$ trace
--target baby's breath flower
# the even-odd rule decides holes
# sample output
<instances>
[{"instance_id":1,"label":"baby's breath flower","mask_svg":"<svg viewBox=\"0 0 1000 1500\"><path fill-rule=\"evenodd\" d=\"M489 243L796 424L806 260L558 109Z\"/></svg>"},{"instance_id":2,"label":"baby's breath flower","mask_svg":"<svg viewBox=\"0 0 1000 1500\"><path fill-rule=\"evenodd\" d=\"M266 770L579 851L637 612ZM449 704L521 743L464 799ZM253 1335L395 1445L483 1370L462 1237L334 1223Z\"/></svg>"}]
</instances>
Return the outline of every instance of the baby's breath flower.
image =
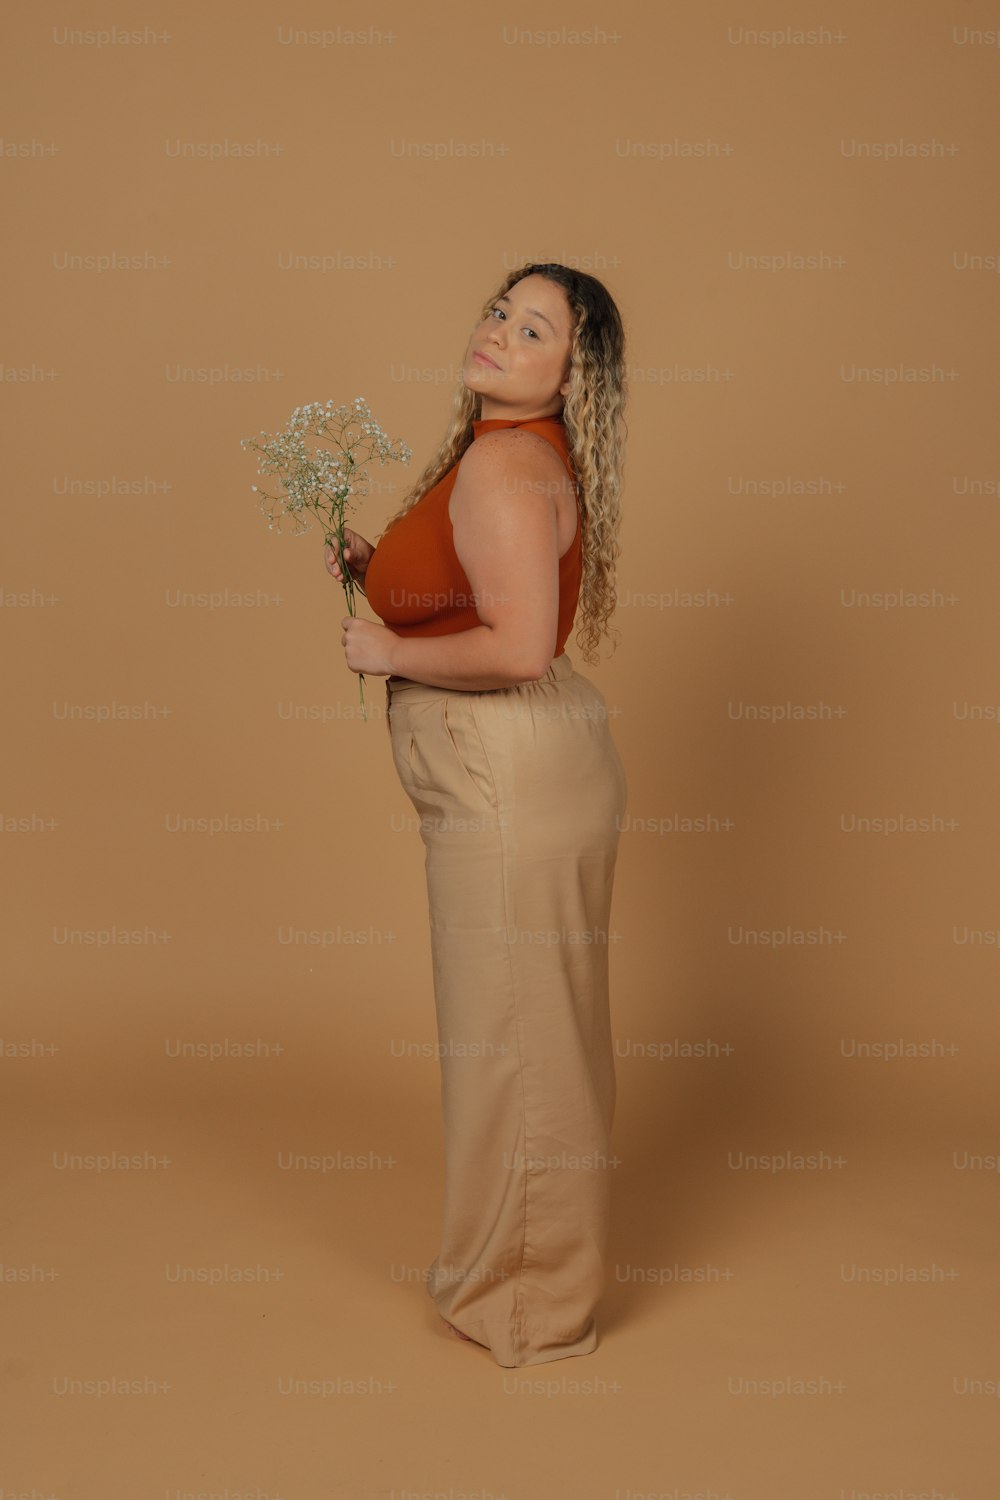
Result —
<instances>
[{"instance_id":1,"label":"baby's breath flower","mask_svg":"<svg viewBox=\"0 0 1000 1500\"><path fill-rule=\"evenodd\" d=\"M256 438L240 439L240 446L259 453L259 475L276 475L285 494L271 494L253 485L249 488L259 496L258 504L271 529L281 530L281 519L290 515L296 523L296 536L312 529L312 522L304 518L310 511L323 523L325 543L336 550L350 615L355 615L355 582L343 560L343 532L345 512L352 495L368 495L369 475L364 465L374 459L380 464L396 461L408 464L413 450L400 439L390 439L373 416L366 400L358 395L350 404L334 407L331 400L296 406L283 430L272 436L261 430ZM310 454L305 438L313 436L334 447L317 445ZM364 712L364 678L359 672L362 708Z\"/></svg>"}]
</instances>

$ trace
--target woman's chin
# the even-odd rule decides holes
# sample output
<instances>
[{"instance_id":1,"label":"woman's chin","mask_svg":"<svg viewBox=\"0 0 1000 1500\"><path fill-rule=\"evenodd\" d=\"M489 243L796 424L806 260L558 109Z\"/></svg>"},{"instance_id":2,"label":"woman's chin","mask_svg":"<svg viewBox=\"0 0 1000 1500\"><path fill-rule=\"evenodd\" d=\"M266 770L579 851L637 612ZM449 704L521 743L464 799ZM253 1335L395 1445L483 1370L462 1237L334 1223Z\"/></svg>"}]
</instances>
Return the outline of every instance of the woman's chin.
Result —
<instances>
[{"instance_id":1,"label":"woman's chin","mask_svg":"<svg viewBox=\"0 0 1000 1500\"><path fill-rule=\"evenodd\" d=\"M476 389L489 389L497 384L502 377L502 372L474 358L468 362L464 369L464 375L465 383Z\"/></svg>"}]
</instances>

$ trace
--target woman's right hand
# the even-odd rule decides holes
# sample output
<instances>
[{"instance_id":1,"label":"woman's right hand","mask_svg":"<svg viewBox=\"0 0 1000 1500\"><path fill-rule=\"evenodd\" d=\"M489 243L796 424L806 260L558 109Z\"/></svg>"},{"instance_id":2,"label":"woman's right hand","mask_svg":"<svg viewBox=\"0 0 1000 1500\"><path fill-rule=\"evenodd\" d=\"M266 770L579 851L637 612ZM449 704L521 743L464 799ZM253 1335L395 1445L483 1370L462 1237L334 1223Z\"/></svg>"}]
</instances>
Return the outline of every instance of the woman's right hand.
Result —
<instances>
[{"instance_id":1,"label":"woman's right hand","mask_svg":"<svg viewBox=\"0 0 1000 1500\"><path fill-rule=\"evenodd\" d=\"M354 580L362 583L375 547L363 537L348 527L343 528L344 549L344 559ZM343 575L337 559L336 547L327 546L325 552L325 569L339 582L343 583Z\"/></svg>"}]
</instances>

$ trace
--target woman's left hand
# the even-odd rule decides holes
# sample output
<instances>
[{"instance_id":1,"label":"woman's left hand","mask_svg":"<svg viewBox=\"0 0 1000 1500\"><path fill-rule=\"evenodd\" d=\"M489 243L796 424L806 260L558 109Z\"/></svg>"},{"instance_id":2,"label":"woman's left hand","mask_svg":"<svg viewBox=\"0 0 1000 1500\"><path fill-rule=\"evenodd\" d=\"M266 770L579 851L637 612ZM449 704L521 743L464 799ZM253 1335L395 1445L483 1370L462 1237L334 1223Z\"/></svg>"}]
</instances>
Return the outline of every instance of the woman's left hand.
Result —
<instances>
[{"instance_id":1,"label":"woman's left hand","mask_svg":"<svg viewBox=\"0 0 1000 1500\"><path fill-rule=\"evenodd\" d=\"M341 642L345 649L346 664L351 671L372 675L389 675L394 671L390 656L391 643L399 638L383 624L348 615L341 622L343 632Z\"/></svg>"}]
</instances>

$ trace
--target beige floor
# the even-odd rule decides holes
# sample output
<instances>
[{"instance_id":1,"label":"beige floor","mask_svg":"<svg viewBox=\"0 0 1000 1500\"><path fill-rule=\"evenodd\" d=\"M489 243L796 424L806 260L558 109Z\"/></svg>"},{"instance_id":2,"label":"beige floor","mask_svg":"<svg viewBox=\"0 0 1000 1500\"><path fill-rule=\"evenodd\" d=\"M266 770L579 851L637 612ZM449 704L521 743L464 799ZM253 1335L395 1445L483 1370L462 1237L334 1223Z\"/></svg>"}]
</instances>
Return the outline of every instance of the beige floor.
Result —
<instances>
[{"instance_id":1,"label":"beige floor","mask_svg":"<svg viewBox=\"0 0 1000 1500\"><path fill-rule=\"evenodd\" d=\"M864 1500L985 1500L998 1494L997 1172L954 1166L972 1137L961 1121L882 1118L880 1135L866 1116L857 1134L805 1139L769 1120L755 1148L841 1154L843 1165L781 1173L732 1169L726 1153L756 1136L715 1080L700 1090L691 1072L669 1093L636 1062L622 1059L615 1222L599 1349L592 1355L513 1372L445 1330L418 1278L434 1252L439 1179L435 1062L407 1075L406 1086L356 1097L346 1081L328 1096L266 1103L221 1080L192 1087L181 1109L101 1106L68 1076L44 1107L14 1086L4 1140L2 1493L66 1500L178 1500L190 1494L294 1500L540 1500L553 1495L592 1500ZM283 1170L284 1153L340 1152L383 1155L372 1169ZM63 1166L65 1152L151 1154L139 1169Z\"/></svg>"}]
</instances>

